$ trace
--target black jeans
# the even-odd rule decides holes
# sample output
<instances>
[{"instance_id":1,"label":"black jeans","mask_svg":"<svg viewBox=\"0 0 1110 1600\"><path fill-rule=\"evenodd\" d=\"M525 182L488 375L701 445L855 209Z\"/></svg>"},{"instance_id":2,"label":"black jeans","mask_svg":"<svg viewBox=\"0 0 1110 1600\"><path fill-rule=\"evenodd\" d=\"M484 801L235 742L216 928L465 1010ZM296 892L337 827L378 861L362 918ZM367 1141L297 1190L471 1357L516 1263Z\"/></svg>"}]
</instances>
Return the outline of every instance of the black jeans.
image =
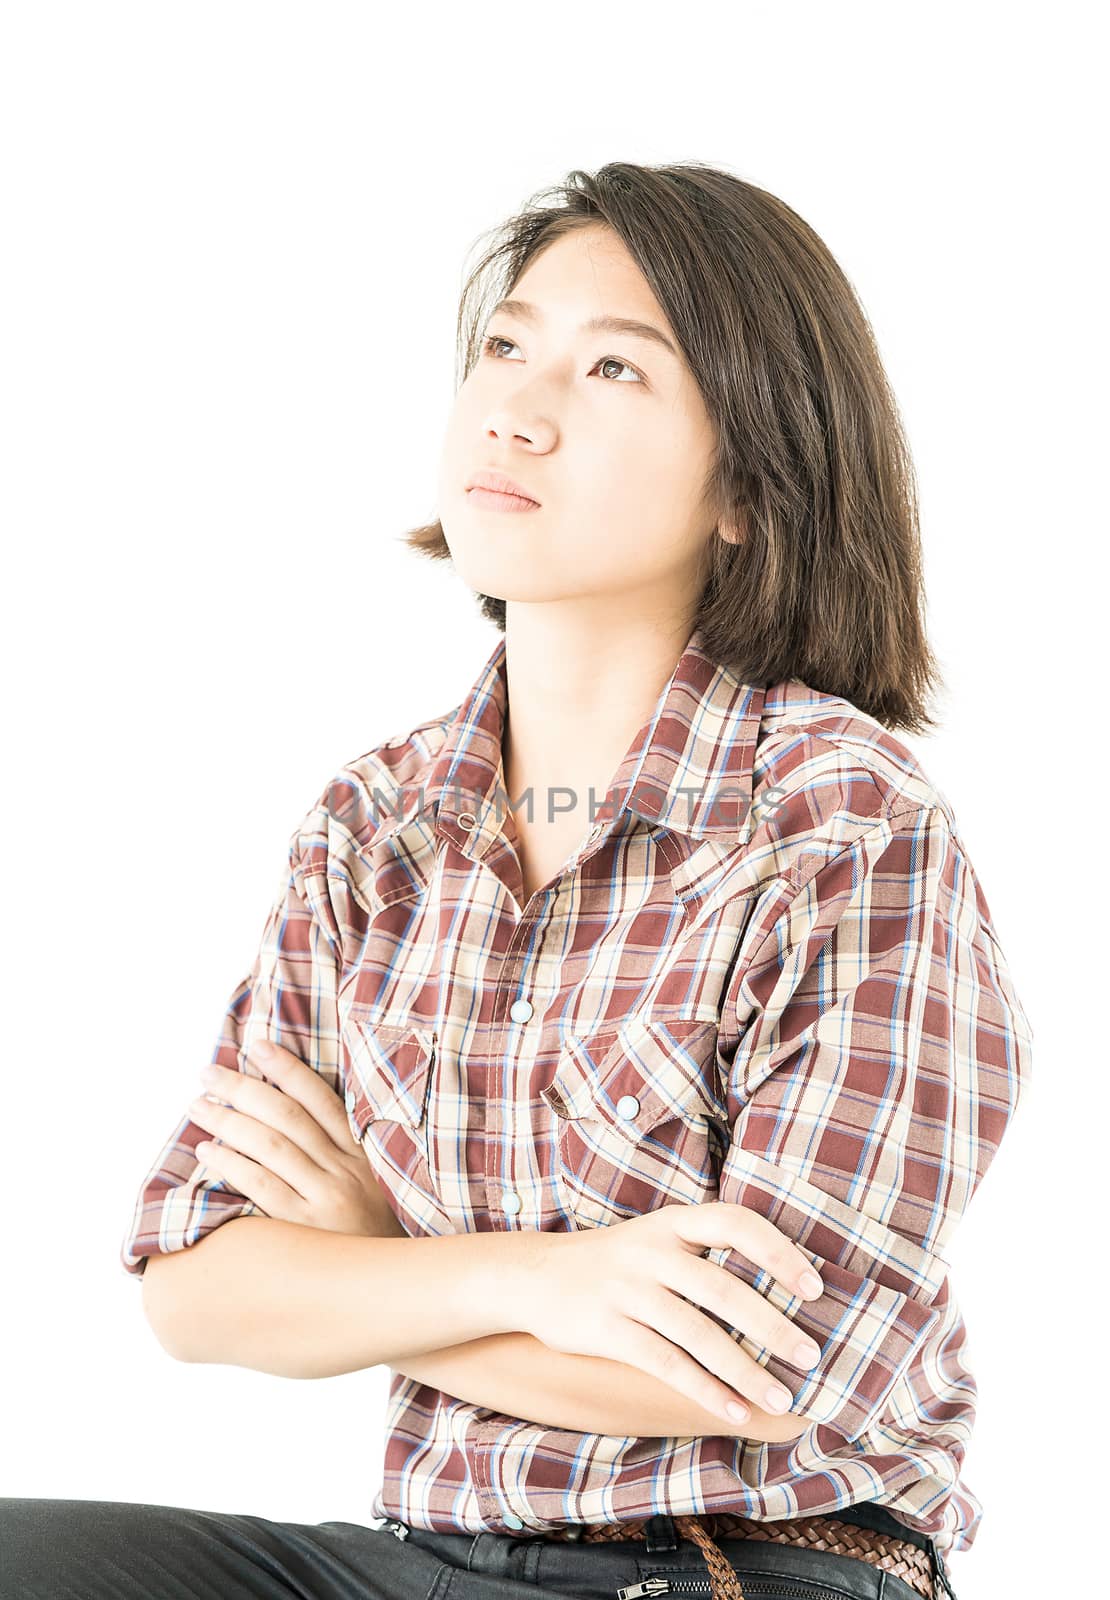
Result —
<instances>
[{"instance_id":1,"label":"black jeans","mask_svg":"<svg viewBox=\"0 0 1110 1600\"><path fill-rule=\"evenodd\" d=\"M681 1574L683 1582L669 1593L709 1596L708 1570L697 1544L677 1538L669 1516L653 1518L649 1539L596 1544L492 1533L433 1533L381 1520L368 1525L337 1521L309 1524L270 1521L261 1517L180 1507L78 1499L0 1498L0 1595L5 1600L314 1600L612 1600L650 1575ZM900 1579L858 1559L759 1540L717 1539L752 1597L805 1597L809 1600L915 1600L917 1592ZM894 1533L928 1549L933 1542L896 1522L884 1508L869 1501L835 1513L840 1519Z\"/></svg>"}]
</instances>

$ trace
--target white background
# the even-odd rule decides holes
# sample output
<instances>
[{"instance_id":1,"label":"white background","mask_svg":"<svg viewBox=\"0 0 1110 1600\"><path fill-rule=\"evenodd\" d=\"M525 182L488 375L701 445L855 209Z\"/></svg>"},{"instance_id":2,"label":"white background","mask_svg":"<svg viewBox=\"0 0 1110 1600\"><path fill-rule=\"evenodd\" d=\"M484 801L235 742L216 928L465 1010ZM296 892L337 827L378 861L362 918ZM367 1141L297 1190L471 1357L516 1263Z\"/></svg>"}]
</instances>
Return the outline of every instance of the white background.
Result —
<instances>
[{"instance_id":1,"label":"white background","mask_svg":"<svg viewBox=\"0 0 1110 1600\"><path fill-rule=\"evenodd\" d=\"M5 6L0 43L3 520L6 536L4 859L4 1432L0 1493L179 1503L304 1521L367 1520L380 1469L385 1370L308 1383L171 1361L143 1321L139 1284L116 1259L139 1181L192 1095L231 989L249 967L293 826L342 762L458 702L497 638L458 579L401 548L400 534L432 517L439 446L453 391L456 300L472 245L541 186L607 160L716 162L780 195L822 234L862 296L904 416L920 482L931 634L951 687L938 737L909 741L954 806L1036 1035L1035 1084L951 1249L981 1400L964 1476L986 1508L974 1549L951 1561L959 1600L1069 1592L1102 1563L1090 1530L1066 1534L1066 1516L1104 1501L1103 1192L1106 1140L1106 788L1095 781L1106 747L1105 288L1094 237L1106 205L1094 98L1101 85L1087 7L855 4L604 6L415 8L234 3L57 5Z\"/></svg>"}]
</instances>

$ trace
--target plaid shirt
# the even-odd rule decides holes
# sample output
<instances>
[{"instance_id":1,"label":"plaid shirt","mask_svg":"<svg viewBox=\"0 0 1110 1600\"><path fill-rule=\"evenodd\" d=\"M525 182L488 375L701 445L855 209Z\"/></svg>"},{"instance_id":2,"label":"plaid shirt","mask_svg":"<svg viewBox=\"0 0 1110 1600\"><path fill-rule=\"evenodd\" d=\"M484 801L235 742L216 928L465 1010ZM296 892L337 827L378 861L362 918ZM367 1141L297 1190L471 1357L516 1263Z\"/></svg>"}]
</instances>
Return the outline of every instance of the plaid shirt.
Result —
<instances>
[{"instance_id":1,"label":"plaid shirt","mask_svg":"<svg viewBox=\"0 0 1110 1600\"><path fill-rule=\"evenodd\" d=\"M247 1072L246 1047L263 1034L296 1053L344 1097L351 1127L408 1234L604 1227L668 1203L722 1200L756 1209L799 1245L824 1278L823 1296L803 1303L733 1249L711 1248L707 1257L766 1296L822 1348L820 1364L805 1374L706 1311L791 1390L810 1427L782 1445L724 1437L623 1437L562 1431L481 1408L392 1372L382 1478L371 1513L439 1531L503 1531L725 1510L767 1520L827 1512L873 1498L948 1551L972 1545L982 1506L960 1476L977 1397L946 1250L1029 1081L1032 1036L951 807L903 742L847 701L790 679L758 687L711 663L696 630L612 781L597 823L558 875L525 904L500 749L508 696L502 638L461 705L344 765L296 829L254 964L230 997L212 1060ZM138 1275L150 1253L187 1248L226 1220L260 1209L196 1161L203 1130L186 1117L175 1127L141 1189L121 1261Z\"/></svg>"}]
</instances>

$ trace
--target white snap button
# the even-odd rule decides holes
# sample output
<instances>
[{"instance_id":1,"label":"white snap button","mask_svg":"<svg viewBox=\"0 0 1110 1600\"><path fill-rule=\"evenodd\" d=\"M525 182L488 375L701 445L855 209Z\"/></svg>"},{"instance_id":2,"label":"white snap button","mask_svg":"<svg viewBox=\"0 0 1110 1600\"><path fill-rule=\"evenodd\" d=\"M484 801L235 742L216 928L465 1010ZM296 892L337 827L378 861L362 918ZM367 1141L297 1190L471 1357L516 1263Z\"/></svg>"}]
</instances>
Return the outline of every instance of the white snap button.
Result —
<instances>
[{"instance_id":1,"label":"white snap button","mask_svg":"<svg viewBox=\"0 0 1110 1600\"><path fill-rule=\"evenodd\" d=\"M514 1191L507 1190L502 1193L502 1207L507 1214L516 1215L521 1211L523 1203L519 1194Z\"/></svg>"},{"instance_id":2,"label":"white snap button","mask_svg":"<svg viewBox=\"0 0 1110 1600\"><path fill-rule=\"evenodd\" d=\"M634 1119L638 1113L640 1108L639 1100L634 1095L624 1095L617 1103L616 1110L618 1115L623 1119Z\"/></svg>"},{"instance_id":3,"label":"white snap button","mask_svg":"<svg viewBox=\"0 0 1110 1600\"><path fill-rule=\"evenodd\" d=\"M523 1521L513 1513L505 1513L504 1520L506 1526L514 1530L521 1530L524 1526Z\"/></svg>"},{"instance_id":4,"label":"white snap button","mask_svg":"<svg viewBox=\"0 0 1110 1600\"><path fill-rule=\"evenodd\" d=\"M459 826L468 832L476 826L476 819L474 815L469 813L461 813L457 819Z\"/></svg>"},{"instance_id":5,"label":"white snap button","mask_svg":"<svg viewBox=\"0 0 1110 1600\"><path fill-rule=\"evenodd\" d=\"M532 1018L534 1009L531 1003L525 999L517 999L510 1008L510 1018L515 1022L525 1023Z\"/></svg>"}]
</instances>

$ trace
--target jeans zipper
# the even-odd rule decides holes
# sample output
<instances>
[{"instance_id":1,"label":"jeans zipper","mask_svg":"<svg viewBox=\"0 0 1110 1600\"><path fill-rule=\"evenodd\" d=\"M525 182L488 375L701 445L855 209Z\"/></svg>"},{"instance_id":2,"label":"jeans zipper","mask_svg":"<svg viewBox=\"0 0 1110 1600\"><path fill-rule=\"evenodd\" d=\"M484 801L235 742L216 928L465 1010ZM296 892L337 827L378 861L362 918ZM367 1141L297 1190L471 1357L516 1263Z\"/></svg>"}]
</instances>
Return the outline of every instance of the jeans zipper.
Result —
<instances>
[{"instance_id":1,"label":"jeans zipper","mask_svg":"<svg viewBox=\"0 0 1110 1600\"><path fill-rule=\"evenodd\" d=\"M767 1595L786 1600L843 1600L842 1592L773 1576L768 1574L746 1575L741 1578L745 1596ZM677 1574L671 1575L659 1575L646 1578L642 1582L618 1589L617 1600L643 1600L647 1597L669 1594L689 1594L708 1595L712 1593L711 1579L707 1576Z\"/></svg>"}]
</instances>

